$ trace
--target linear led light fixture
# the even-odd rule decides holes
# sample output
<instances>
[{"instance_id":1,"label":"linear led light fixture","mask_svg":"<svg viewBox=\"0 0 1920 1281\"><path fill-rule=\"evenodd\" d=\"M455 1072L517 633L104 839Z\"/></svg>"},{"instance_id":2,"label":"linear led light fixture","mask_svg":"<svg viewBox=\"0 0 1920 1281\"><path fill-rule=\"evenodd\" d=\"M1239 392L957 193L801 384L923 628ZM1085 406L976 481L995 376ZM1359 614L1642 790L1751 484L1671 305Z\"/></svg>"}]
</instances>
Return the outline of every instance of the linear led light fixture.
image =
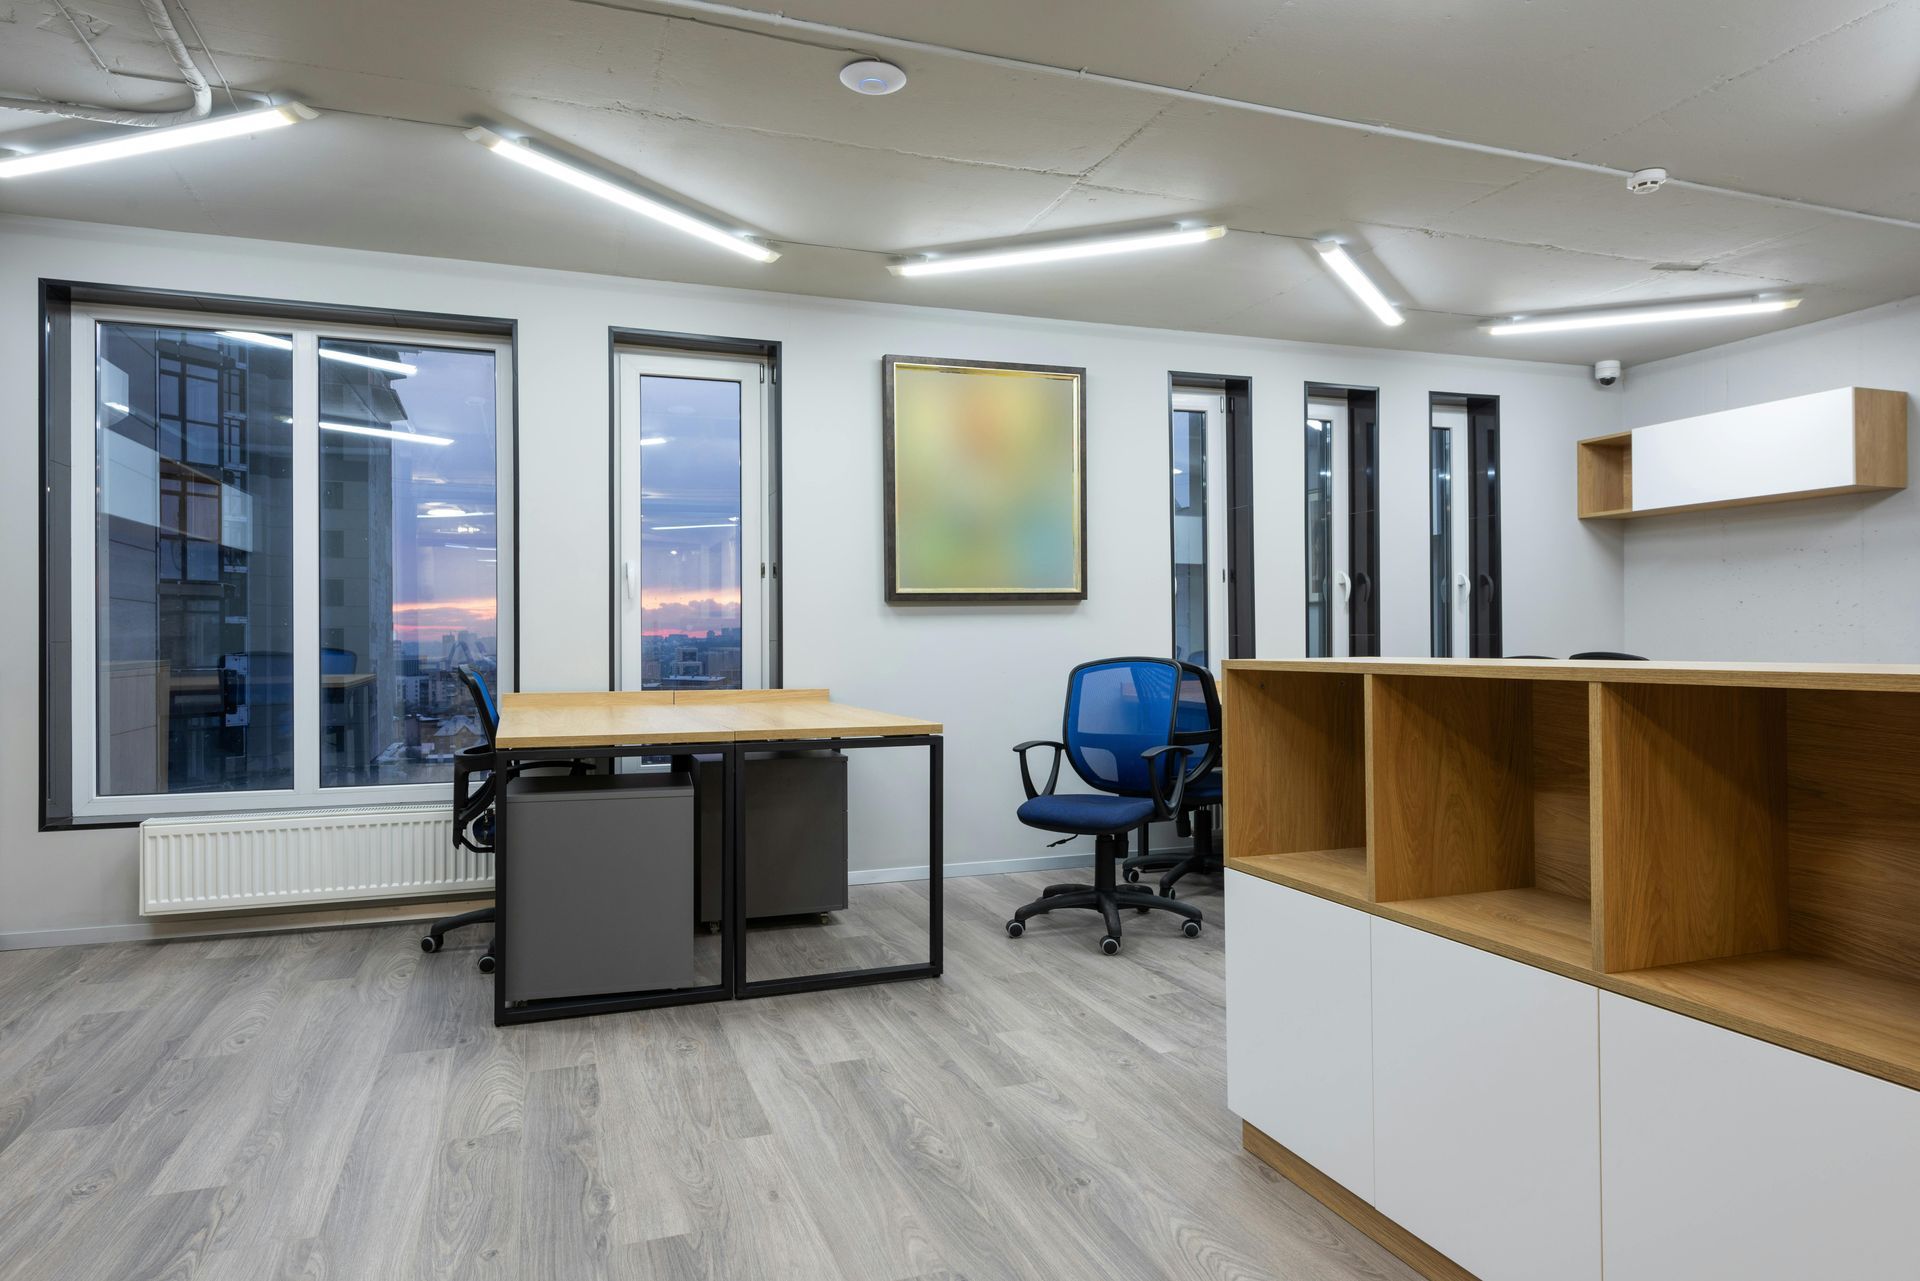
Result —
<instances>
[{"instance_id":1,"label":"linear led light fixture","mask_svg":"<svg viewBox=\"0 0 1920 1281\"><path fill-rule=\"evenodd\" d=\"M1637 308L1574 312L1534 317L1518 317L1484 326L1487 333L1498 336L1562 332L1691 320L1700 320L1782 312L1797 307L1801 300L1797 297L1755 296L1725 300L1683 303Z\"/></svg>"},{"instance_id":2,"label":"linear led light fixture","mask_svg":"<svg viewBox=\"0 0 1920 1281\"><path fill-rule=\"evenodd\" d=\"M1227 227L1213 225L1198 227L1177 226L1141 232L1113 234L1049 242L1018 247L959 252L948 254L929 254L888 264L888 270L896 276L919 277L1056 262L1196 244L1224 237Z\"/></svg>"},{"instance_id":3,"label":"linear led light fixture","mask_svg":"<svg viewBox=\"0 0 1920 1281\"><path fill-rule=\"evenodd\" d=\"M625 186L613 182L533 148L524 141L514 142L482 127L465 131L465 137L488 148L491 152L561 182L754 261L771 264L781 256L780 252L757 240L691 214Z\"/></svg>"},{"instance_id":4,"label":"linear led light fixture","mask_svg":"<svg viewBox=\"0 0 1920 1281\"><path fill-rule=\"evenodd\" d=\"M12 178L77 167L262 132L316 118L319 113L299 103L288 103L258 110L243 112L171 127L139 130L103 141L0 159L0 178Z\"/></svg>"},{"instance_id":5,"label":"linear led light fixture","mask_svg":"<svg viewBox=\"0 0 1920 1281\"><path fill-rule=\"evenodd\" d=\"M410 443L437 446L449 446L454 443L453 439L441 436L362 425L320 421L318 425L321 430L387 439ZM469 513L461 512L454 514L465 515Z\"/></svg>"},{"instance_id":6,"label":"linear led light fixture","mask_svg":"<svg viewBox=\"0 0 1920 1281\"><path fill-rule=\"evenodd\" d=\"M1404 318L1394 305L1337 240L1323 239L1315 242L1315 246L1329 270L1358 300L1364 304L1383 325L1394 327L1404 324Z\"/></svg>"},{"instance_id":7,"label":"linear led light fixture","mask_svg":"<svg viewBox=\"0 0 1920 1281\"><path fill-rule=\"evenodd\" d=\"M352 364L409 377L418 374L418 367L409 363L352 352L321 347L317 354L323 359ZM294 345L289 338L252 331L222 330L216 332L221 336L237 341L291 351Z\"/></svg>"}]
</instances>

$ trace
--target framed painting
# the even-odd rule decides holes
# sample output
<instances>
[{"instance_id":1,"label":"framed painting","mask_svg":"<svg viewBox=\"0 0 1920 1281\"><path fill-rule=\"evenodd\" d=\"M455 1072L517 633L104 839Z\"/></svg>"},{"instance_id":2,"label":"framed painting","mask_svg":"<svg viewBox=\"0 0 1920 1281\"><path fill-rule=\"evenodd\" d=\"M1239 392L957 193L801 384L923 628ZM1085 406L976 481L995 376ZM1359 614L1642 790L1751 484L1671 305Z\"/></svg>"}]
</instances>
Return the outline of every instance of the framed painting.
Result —
<instances>
[{"instance_id":1,"label":"framed painting","mask_svg":"<svg viewBox=\"0 0 1920 1281\"><path fill-rule=\"evenodd\" d=\"M1080 601L1086 598L1085 445L1084 368L890 356L883 357L885 588L887 602L995 603Z\"/></svg>"}]
</instances>

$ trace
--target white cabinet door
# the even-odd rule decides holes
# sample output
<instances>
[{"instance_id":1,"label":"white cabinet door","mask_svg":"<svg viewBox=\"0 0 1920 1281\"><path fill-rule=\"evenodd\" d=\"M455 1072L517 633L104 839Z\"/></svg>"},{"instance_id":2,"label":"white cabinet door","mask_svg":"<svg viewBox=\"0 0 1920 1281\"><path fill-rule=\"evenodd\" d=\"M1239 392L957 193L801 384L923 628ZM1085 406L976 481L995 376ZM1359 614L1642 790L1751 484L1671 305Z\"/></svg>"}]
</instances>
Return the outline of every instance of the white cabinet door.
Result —
<instances>
[{"instance_id":1,"label":"white cabinet door","mask_svg":"<svg viewBox=\"0 0 1920 1281\"><path fill-rule=\"evenodd\" d=\"M1805 1281L1809 1278L1920 1278L1920 1093L1607 992L1600 997L1606 1262L1607 1281Z\"/></svg>"},{"instance_id":2,"label":"white cabinet door","mask_svg":"<svg viewBox=\"0 0 1920 1281\"><path fill-rule=\"evenodd\" d=\"M1357 1196L1373 1198L1373 1156L1369 946L1369 915L1241 872L1228 871L1226 948L1229 1108Z\"/></svg>"},{"instance_id":3,"label":"white cabinet door","mask_svg":"<svg viewBox=\"0 0 1920 1281\"><path fill-rule=\"evenodd\" d=\"M1387 921L1372 920L1374 1040L1375 1204L1380 1211L1484 1281L1597 1281L1601 1274L1597 992L1589 986Z\"/></svg>"}]
</instances>

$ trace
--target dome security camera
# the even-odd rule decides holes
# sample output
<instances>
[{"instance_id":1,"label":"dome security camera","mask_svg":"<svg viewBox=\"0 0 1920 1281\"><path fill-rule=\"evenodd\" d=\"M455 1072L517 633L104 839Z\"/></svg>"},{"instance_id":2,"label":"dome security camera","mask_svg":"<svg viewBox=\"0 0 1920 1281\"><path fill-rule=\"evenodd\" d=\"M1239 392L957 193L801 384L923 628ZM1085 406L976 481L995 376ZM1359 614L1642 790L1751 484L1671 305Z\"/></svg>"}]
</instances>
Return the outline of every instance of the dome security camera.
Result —
<instances>
[{"instance_id":1,"label":"dome security camera","mask_svg":"<svg viewBox=\"0 0 1920 1281\"><path fill-rule=\"evenodd\" d=\"M1601 387L1611 387L1617 384L1623 375L1622 363L1618 360L1600 360L1593 367L1593 378Z\"/></svg>"}]
</instances>

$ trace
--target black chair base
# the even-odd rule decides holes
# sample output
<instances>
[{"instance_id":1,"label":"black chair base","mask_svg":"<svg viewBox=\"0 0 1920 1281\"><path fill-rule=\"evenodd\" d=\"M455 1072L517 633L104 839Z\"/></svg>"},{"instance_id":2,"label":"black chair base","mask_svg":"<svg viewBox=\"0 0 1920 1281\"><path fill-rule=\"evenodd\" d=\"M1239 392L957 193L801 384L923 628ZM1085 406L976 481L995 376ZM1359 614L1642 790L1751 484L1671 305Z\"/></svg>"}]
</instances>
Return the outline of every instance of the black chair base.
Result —
<instances>
[{"instance_id":1,"label":"black chair base","mask_svg":"<svg viewBox=\"0 0 1920 1281\"><path fill-rule=\"evenodd\" d=\"M1182 928L1187 937L1198 937L1202 927L1202 912L1196 907L1140 888L1116 884L1115 868L1126 847L1127 838L1124 833L1096 837L1095 884L1060 884L1047 887L1041 898L1017 909L1005 927L1010 937L1022 937L1028 918L1065 908L1083 908L1101 912L1107 933L1098 941L1102 951L1109 955L1117 954L1121 945L1121 908L1131 908L1140 912L1158 910L1171 912L1184 918Z\"/></svg>"},{"instance_id":2,"label":"black chair base","mask_svg":"<svg viewBox=\"0 0 1920 1281\"><path fill-rule=\"evenodd\" d=\"M475 924L495 922L495 908L490 906L439 919L431 923L428 933L421 938L420 945L424 952L433 953L442 950L445 945L445 934L449 930ZM482 973L492 973L495 968L495 959L490 940L486 952L479 958L478 967Z\"/></svg>"},{"instance_id":3,"label":"black chair base","mask_svg":"<svg viewBox=\"0 0 1920 1281\"><path fill-rule=\"evenodd\" d=\"M1222 868L1221 855L1214 849L1212 809L1204 807L1195 811L1193 817L1193 849L1184 853L1141 854L1125 858L1121 865L1123 875L1128 882L1137 882L1144 873L1163 872L1159 882L1160 893L1169 898L1175 897L1175 886L1186 875L1199 873L1219 876ZM1142 847L1146 843L1143 834Z\"/></svg>"}]
</instances>

